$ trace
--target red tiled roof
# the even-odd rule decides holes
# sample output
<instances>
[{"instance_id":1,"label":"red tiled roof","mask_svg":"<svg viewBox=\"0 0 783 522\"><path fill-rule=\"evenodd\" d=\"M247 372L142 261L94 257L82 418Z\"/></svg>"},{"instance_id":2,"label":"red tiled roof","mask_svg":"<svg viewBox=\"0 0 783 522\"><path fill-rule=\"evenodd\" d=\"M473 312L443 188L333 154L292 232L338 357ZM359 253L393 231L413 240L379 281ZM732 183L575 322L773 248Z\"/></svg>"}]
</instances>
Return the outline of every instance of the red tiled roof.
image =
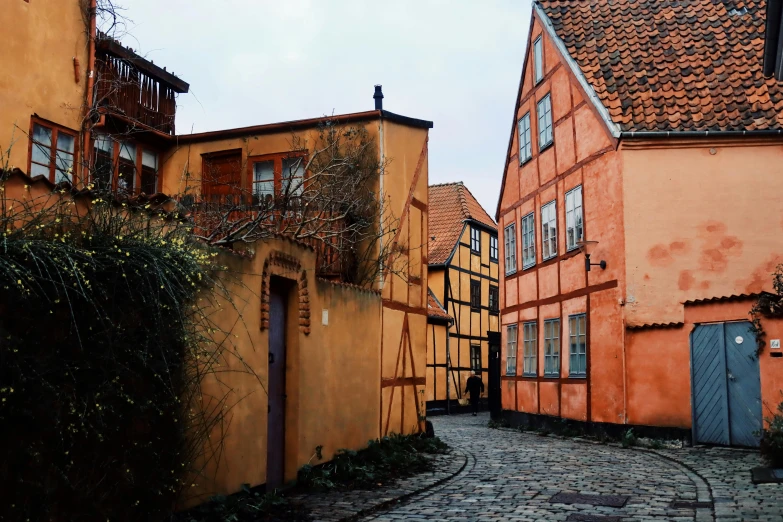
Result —
<instances>
[{"instance_id":1,"label":"red tiled roof","mask_svg":"<svg viewBox=\"0 0 783 522\"><path fill-rule=\"evenodd\" d=\"M783 121L783 84L762 75L766 0L537 0L560 38L607 110L613 122L623 131L713 131L778 129Z\"/></svg>"},{"instance_id":2,"label":"red tiled roof","mask_svg":"<svg viewBox=\"0 0 783 522\"><path fill-rule=\"evenodd\" d=\"M431 289L428 288L428 318L449 320L453 318L445 311L445 310L433 293Z\"/></svg>"},{"instance_id":3,"label":"red tiled roof","mask_svg":"<svg viewBox=\"0 0 783 522\"><path fill-rule=\"evenodd\" d=\"M437 265L444 264L449 258L463 230L463 221L472 220L483 224L496 231L497 227L495 223L462 182L456 182L429 186L428 203L429 240L428 261L429 265Z\"/></svg>"},{"instance_id":4,"label":"red tiled roof","mask_svg":"<svg viewBox=\"0 0 783 522\"><path fill-rule=\"evenodd\" d=\"M717 302L726 302L755 299L763 295L771 296L775 295L768 292L759 292L757 293L747 293L718 296L688 300L683 302L684 305L693 305Z\"/></svg>"}]
</instances>

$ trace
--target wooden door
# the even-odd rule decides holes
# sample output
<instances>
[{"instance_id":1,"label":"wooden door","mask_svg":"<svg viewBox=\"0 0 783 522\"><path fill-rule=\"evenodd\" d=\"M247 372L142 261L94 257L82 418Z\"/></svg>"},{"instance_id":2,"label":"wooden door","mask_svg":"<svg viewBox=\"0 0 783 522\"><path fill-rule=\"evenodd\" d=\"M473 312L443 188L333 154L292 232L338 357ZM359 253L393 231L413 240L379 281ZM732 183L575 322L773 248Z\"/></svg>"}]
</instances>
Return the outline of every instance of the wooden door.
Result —
<instances>
[{"instance_id":1,"label":"wooden door","mask_svg":"<svg viewBox=\"0 0 783 522\"><path fill-rule=\"evenodd\" d=\"M268 491L283 484L284 480L285 461L284 457L285 451L286 355L285 337L286 325L286 300L282 291L272 286L270 293L270 301L268 373L268 399L269 403L268 412L267 445L267 487Z\"/></svg>"}]
</instances>

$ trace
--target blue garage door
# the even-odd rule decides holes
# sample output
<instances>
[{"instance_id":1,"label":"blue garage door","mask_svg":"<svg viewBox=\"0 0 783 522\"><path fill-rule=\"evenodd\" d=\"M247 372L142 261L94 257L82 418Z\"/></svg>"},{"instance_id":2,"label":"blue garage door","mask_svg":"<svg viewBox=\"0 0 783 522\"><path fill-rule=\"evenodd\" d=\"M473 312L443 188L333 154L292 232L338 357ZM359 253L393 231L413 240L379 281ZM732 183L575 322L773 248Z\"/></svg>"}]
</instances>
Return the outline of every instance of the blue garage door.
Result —
<instances>
[{"instance_id":1,"label":"blue garage door","mask_svg":"<svg viewBox=\"0 0 783 522\"><path fill-rule=\"evenodd\" d=\"M759 366L755 339L751 331L749 321L698 325L691 335L691 353L693 432L695 442L727 445L758 446L758 433L762 425Z\"/></svg>"}]
</instances>

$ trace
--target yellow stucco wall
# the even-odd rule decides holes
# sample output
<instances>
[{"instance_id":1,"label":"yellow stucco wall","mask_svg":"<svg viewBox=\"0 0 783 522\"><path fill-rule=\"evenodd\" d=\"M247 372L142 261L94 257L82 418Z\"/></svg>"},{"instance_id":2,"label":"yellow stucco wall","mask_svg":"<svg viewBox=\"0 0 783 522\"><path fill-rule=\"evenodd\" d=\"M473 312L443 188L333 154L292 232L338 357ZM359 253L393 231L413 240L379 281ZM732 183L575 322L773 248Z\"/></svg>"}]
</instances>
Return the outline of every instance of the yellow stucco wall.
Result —
<instances>
[{"instance_id":1,"label":"yellow stucco wall","mask_svg":"<svg viewBox=\"0 0 783 522\"><path fill-rule=\"evenodd\" d=\"M310 334L305 334L299 326L299 291L295 285L289 293L286 332L286 480L294 479L299 468L309 462L315 464L328 460L341 448L362 449L370 439L378 438L380 359L380 329L381 301L378 293L318 280L315 276L315 253L284 238L257 243L251 247L252 257L228 253L221 254L218 261L229 269L219 277L232 300L218 299L212 308L212 317L220 332L215 338L227 346L218 372L206 378L202 388L205 408L214 408L221 400L226 406L226 419L212 434L210 442L219 457L209 461L184 505L189 505L217 493L226 494L238 491L242 484L258 485L266 482L267 385L268 379L268 329L260 330L263 263L274 253L281 253L299 260L307 282L310 316ZM299 280L301 273L273 271L272 274L291 279L292 284ZM323 461L315 459L315 447L323 446ZM322 312L328 310L328 325L322 325Z\"/></svg>"},{"instance_id":2,"label":"yellow stucco wall","mask_svg":"<svg viewBox=\"0 0 783 522\"><path fill-rule=\"evenodd\" d=\"M405 126L385 120L382 124L383 155L390 160L383 178L383 192L394 215L400 219L399 244L406 247L394 270L384 278L382 292L383 298L382 391L381 416L379 420L381 433L411 433L421 431L426 411L425 402L427 335L427 229L428 170L427 130Z\"/></svg>"},{"instance_id":3,"label":"yellow stucco wall","mask_svg":"<svg viewBox=\"0 0 783 522\"><path fill-rule=\"evenodd\" d=\"M30 130L30 118L33 114L76 131L80 131L86 85L87 55L86 27L78 0L38 1L10 0L4 2L0 11L0 25L3 29L3 43L0 47L0 62L3 66L3 73L0 77L0 149L4 153L11 147L9 165L28 172L28 134ZM75 82L74 57L80 62L80 83Z\"/></svg>"}]
</instances>

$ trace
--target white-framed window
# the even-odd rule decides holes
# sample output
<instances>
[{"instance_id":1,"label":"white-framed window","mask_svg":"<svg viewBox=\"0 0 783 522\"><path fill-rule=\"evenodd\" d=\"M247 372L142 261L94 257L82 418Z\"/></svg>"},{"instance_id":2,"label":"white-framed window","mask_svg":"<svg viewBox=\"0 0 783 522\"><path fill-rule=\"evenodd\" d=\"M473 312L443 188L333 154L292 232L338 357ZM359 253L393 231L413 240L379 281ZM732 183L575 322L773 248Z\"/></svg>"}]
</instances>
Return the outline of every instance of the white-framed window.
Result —
<instances>
[{"instance_id":1,"label":"white-framed window","mask_svg":"<svg viewBox=\"0 0 783 522\"><path fill-rule=\"evenodd\" d=\"M545 336L544 353L545 360L544 369L544 373L545 377L559 377L560 371L560 319L550 319L544 321L544 332Z\"/></svg>"},{"instance_id":2,"label":"white-framed window","mask_svg":"<svg viewBox=\"0 0 783 522\"><path fill-rule=\"evenodd\" d=\"M557 222L556 209L557 211L556 199L546 204L541 207L542 239L542 259L546 260L557 256Z\"/></svg>"},{"instance_id":3,"label":"white-framed window","mask_svg":"<svg viewBox=\"0 0 783 522\"><path fill-rule=\"evenodd\" d=\"M527 322L523 324L523 336L524 348L523 375L530 376L537 376L537 322L533 321L534 322Z\"/></svg>"},{"instance_id":4,"label":"white-framed window","mask_svg":"<svg viewBox=\"0 0 783 522\"><path fill-rule=\"evenodd\" d=\"M534 215L532 212L522 218L522 246L523 270L531 267L536 264L535 243L535 222Z\"/></svg>"},{"instance_id":5,"label":"white-framed window","mask_svg":"<svg viewBox=\"0 0 783 522\"><path fill-rule=\"evenodd\" d=\"M518 122L519 144L519 155L520 165L529 160L532 156L532 140L530 124L530 114L528 111Z\"/></svg>"},{"instance_id":6,"label":"white-framed window","mask_svg":"<svg viewBox=\"0 0 783 522\"><path fill-rule=\"evenodd\" d=\"M586 314L579 314L577 315L569 316L569 333L570 347L569 376L574 377L582 377L586 376Z\"/></svg>"},{"instance_id":7,"label":"white-framed window","mask_svg":"<svg viewBox=\"0 0 783 522\"><path fill-rule=\"evenodd\" d=\"M506 367L506 375L516 375L517 342L517 325L509 325L507 328L507 341L506 360L507 364Z\"/></svg>"},{"instance_id":8,"label":"white-framed window","mask_svg":"<svg viewBox=\"0 0 783 522\"><path fill-rule=\"evenodd\" d=\"M516 243L515 226L513 223L504 228L505 264L505 273L507 276L516 272Z\"/></svg>"},{"instance_id":9,"label":"white-framed window","mask_svg":"<svg viewBox=\"0 0 783 522\"><path fill-rule=\"evenodd\" d=\"M543 60L543 46L542 37L540 36L534 41L534 79L535 83L539 83L543 78L543 71L544 67Z\"/></svg>"},{"instance_id":10,"label":"white-framed window","mask_svg":"<svg viewBox=\"0 0 783 522\"><path fill-rule=\"evenodd\" d=\"M495 236L490 236L490 260L496 262L498 261L498 238Z\"/></svg>"},{"instance_id":11,"label":"white-framed window","mask_svg":"<svg viewBox=\"0 0 783 522\"><path fill-rule=\"evenodd\" d=\"M578 243L583 240L583 218L582 195L582 187L581 185L566 193L566 229L567 250L572 250L579 247Z\"/></svg>"},{"instance_id":12,"label":"white-framed window","mask_svg":"<svg viewBox=\"0 0 783 522\"><path fill-rule=\"evenodd\" d=\"M480 244L481 232L478 228L471 226L470 229L470 248L473 253L480 253Z\"/></svg>"},{"instance_id":13,"label":"white-framed window","mask_svg":"<svg viewBox=\"0 0 783 522\"><path fill-rule=\"evenodd\" d=\"M538 102L537 108L539 141L539 150L542 150L553 142L553 126L552 119L551 98L549 93Z\"/></svg>"}]
</instances>

